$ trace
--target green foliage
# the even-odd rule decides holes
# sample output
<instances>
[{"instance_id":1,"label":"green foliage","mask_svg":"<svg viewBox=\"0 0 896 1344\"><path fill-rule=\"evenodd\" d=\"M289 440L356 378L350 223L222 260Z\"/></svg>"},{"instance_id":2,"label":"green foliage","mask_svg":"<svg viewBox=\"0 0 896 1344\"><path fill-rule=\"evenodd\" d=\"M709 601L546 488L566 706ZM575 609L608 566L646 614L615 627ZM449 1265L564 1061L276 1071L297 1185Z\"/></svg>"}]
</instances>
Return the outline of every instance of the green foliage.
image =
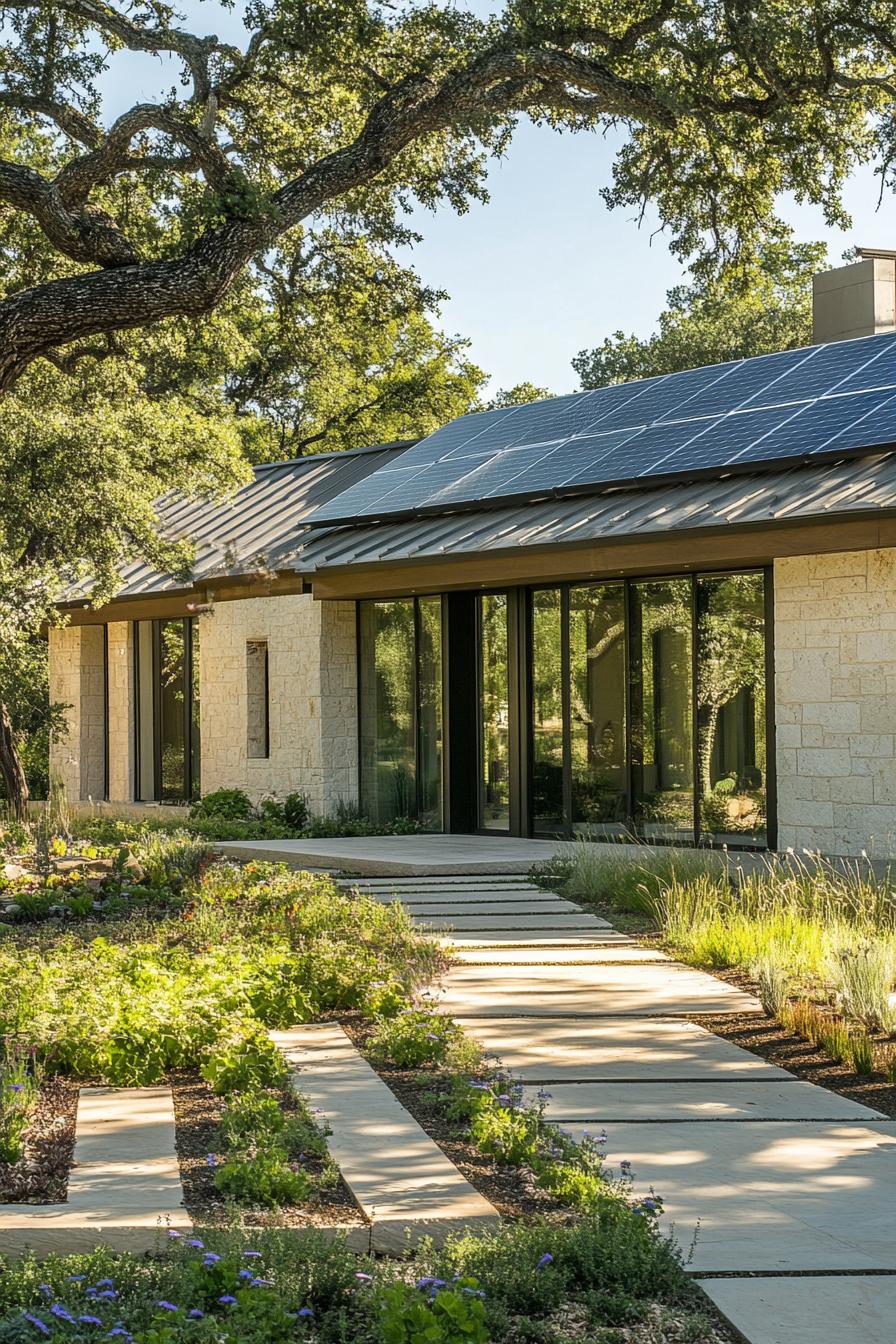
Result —
<instances>
[{"instance_id":1,"label":"green foliage","mask_svg":"<svg viewBox=\"0 0 896 1344\"><path fill-rule=\"evenodd\" d=\"M415 1287L400 1282L391 1284L382 1290L380 1331L383 1344L488 1344L489 1338L481 1292L475 1279L459 1279L451 1285L429 1275L418 1281Z\"/></svg>"},{"instance_id":2,"label":"green foliage","mask_svg":"<svg viewBox=\"0 0 896 1344\"><path fill-rule=\"evenodd\" d=\"M460 1026L451 1019L439 1013L424 1009L408 1009L379 1022L367 1045L372 1058L381 1063L388 1063L403 1069L445 1064L463 1044L466 1038Z\"/></svg>"},{"instance_id":3,"label":"green foliage","mask_svg":"<svg viewBox=\"0 0 896 1344\"><path fill-rule=\"evenodd\" d=\"M225 1030L220 1034L201 1067L202 1076L211 1084L216 1092L226 1094L237 1091L278 1087L286 1081L287 1069L283 1057L266 1032L260 1028L240 1024Z\"/></svg>"},{"instance_id":4,"label":"green foliage","mask_svg":"<svg viewBox=\"0 0 896 1344\"><path fill-rule=\"evenodd\" d=\"M312 1193L313 1185L306 1173L289 1165L277 1147L251 1153L237 1152L217 1168L215 1175L215 1184L218 1190L241 1204L273 1208L305 1203Z\"/></svg>"},{"instance_id":5,"label":"green foliage","mask_svg":"<svg viewBox=\"0 0 896 1344\"><path fill-rule=\"evenodd\" d=\"M667 294L667 308L659 317L659 330L645 340L618 331L593 350L581 352L572 363L586 389L774 352L812 343L812 275L824 268L826 252L823 244L795 245L788 241L766 244L746 271L742 267L725 269L691 285L678 285Z\"/></svg>"},{"instance_id":6,"label":"green foliage","mask_svg":"<svg viewBox=\"0 0 896 1344\"><path fill-rule=\"evenodd\" d=\"M37 1095L40 1079L40 1070L31 1051L24 1049L14 1041L0 1039L0 1163L15 1163L22 1157L24 1150L24 1133L27 1127L29 1114Z\"/></svg>"},{"instance_id":7,"label":"green foliage","mask_svg":"<svg viewBox=\"0 0 896 1344\"><path fill-rule=\"evenodd\" d=\"M705 875L717 875L720 870L719 858L716 854L674 848L652 852L645 846L637 858L633 858L628 845L616 854L583 839L576 842L573 853L555 856L530 870L530 878L547 889L557 891L568 897L624 912L651 913L658 898L676 876L685 884Z\"/></svg>"},{"instance_id":8,"label":"green foliage","mask_svg":"<svg viewBox=\"0 0 896 1344\"><path fill-rule=\"evenodd\" d=\"M256 809L248 796L243 790L236 788L222 788L205 795L190 807L190 818L219 818L225 820L247 820L255 817Z\"/></svg>"}]
</instances>

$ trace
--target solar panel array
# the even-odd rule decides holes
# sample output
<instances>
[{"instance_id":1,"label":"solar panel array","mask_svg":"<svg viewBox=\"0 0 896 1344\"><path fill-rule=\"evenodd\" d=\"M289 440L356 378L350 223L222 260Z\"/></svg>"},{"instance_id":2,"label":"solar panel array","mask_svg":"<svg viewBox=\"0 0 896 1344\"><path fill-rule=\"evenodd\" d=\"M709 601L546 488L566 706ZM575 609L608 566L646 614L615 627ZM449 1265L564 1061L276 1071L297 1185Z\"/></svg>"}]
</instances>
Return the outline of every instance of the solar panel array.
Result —
<instances>
[{"instance_id":1,"label":"solar panel array","mask_svg":"<svg viewBox=\"0 0 896 1344\"><path fill-rule=\"evenodd\" d=\"M453 421L325 505L308 520L311 525L373 521L398 515L445 512L525 498L567 494L619 484L650 484L656 478L693 476L896 445L896 333L799 349L632 382L515 407L470 414Z\"/></svg>"}]
</instances>

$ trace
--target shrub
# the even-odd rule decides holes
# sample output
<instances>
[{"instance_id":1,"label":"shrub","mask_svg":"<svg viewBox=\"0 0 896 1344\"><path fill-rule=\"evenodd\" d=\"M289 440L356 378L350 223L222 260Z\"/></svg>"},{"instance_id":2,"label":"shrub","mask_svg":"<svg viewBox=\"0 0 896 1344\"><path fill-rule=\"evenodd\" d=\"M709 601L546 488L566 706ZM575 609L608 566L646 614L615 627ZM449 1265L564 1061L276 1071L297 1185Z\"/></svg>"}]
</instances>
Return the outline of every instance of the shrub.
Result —
<instances>
[{"instance_id":1,"label":"shrub","mask_svg":"<svg viewBox=\"0 0 896 1344\"><path fill-rule=\"evenodd\" d=\"M846 1060L858 1076L870 1076L874 1070L874 1055L873 1042L866 1032L858 1032L849 1037Z\"/></svg>"},{"instance_id":2,"label":"shrub","mask_svg":"<svg viewBox=\"0 0 896 1344\"><path fill-rule=\"evenodd\" d=\"M879 1048L875 1059L875 1063L891 1085L896 1085L896 1044L888 1043Z\"/></svg>"},{"instance_id":3,"label":"shrub","mask_svg":"<svg viewBox=\"0 0 896 1344\"><path fill-rule=\"evenodd\" d=\"M282 1054L263 1029L252 1024L237 1024L219 1038L209 1052L201 1069L202 1076L213 1086L216 1092L225 1094L246 1089L271 1088L281 1086L285 1081L288 1070Z\"/></svg>"},{"instance_id":4,"label":"shrub","mask_svg":"<svg viewBox=\"0 0 896 1344\"><path fill-rule=\"evenodd\" d=\"M465 1040L462 1028L451 1019L439 1013L421 1009L411 1009L379 1023L368 1044L371 1057L380 1064L390 1063L399 1068L412 1069L427 1065L444 1064Z\"/></svg>"},{"instance_id":5,"label":"shrub","mask_svg":"<svg viewBox=\"0 0 896 1344\"><path fill-rule=\"evenodd\" d=\"M896 976L896 945L889 937L867 941L857 948L849 947L838 951L830 960L830 973L843 1013L858 1021L871 1032L896 1025L896 1014L889 1001Z\"/></svg>"},{"instance_id":6,"label":"shrub","mask_svg":"<svg viewBox=\"0 0 896 1344\"><path fill-rule=\"evenodd\" d=\"M759 998L766 1013L770 1016L778 1017L787 1001L791 982L791 977L787 960L779 948L770 947L754 964L752 971L757 981Z\"/></svg>"},{"instance_id":7,"label":"shrub","mask_svg":"<svg viewBox=\"0 0 896 1344\"><path fill-rule=\"evenodd\" d=\"M206 795L190 807L190 818L214 818L236 821L252 819L256 814L255 809L249 797L243 790L236 788L222 788Z\"/></svg>"},{"instance_id":8,"label":"shrub","mask_svg":"<svg viewBox=\"0 0 896 1344\"><path fill-rule=\"evenodd\" d=\"M39 1085L39 1071L36 1066L33 1053L10 1041L0 1041L0 1162L15 1163L24 1155L24 1134L28 1123L29 1113L36 1098Z\"/></svg>"},{"instance_id":9,"label":"shrub","mask_svg":"<svg viewBox=\"0 0 896 1344\"><path fill-rule=\"evenodd\" d=\"M302 831L310 819L310 803L307 795L300 792L292 792L285 797L283 804L284 821L292 830Z\"/></svg>"},{"instance_id":10,"label":"shrub","mask_svg":"<svg viewBox=\"0 0 896 1344\"><path fill-rule=\"evenodd\" d=\"M432 1276L424 1276L413 1286L400 1282L392 1283L380 1292L380 1336L384 1344L489 1344L489 1332L486 1325L483 1295L474 1278L466 1278L450 1283Z\"/></svg>"},{"instance_id":11,"label":"shrub","mask_svg":"<svg viewBox=\"0 0 896 1344\"><path fill-rule=\"evenodd\" d=\"M215 1186L224 1194L243 1204L273 1208L304 1203L313 1194L313 1183L307 1174L290 1166L280 1150L275 1148L268 1151L258 1151L251 1154L237 1152L217 1168L215 1175Z\"/></svg>"}]
</instances>

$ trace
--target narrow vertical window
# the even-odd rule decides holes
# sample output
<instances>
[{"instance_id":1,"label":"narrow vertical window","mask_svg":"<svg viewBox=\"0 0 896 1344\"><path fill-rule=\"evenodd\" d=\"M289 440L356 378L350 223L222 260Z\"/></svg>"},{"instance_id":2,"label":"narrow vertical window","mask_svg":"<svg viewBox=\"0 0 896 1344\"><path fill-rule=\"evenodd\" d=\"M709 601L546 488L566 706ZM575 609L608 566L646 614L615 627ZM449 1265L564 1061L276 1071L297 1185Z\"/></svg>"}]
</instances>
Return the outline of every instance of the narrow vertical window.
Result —
<instances>
[{"instance_id":1,"label":"narrow vertical window","mask_svg":"<svg viewBox=\"0 0 896 1344\"><path fill-rule=\"evenodd\" d=\"M247 642L246 650L247 686L247 755L249 759L264 759L270 756L269 713L269 663L268 644L266 640L252 640Z\"/></svg>"}]
</instances>

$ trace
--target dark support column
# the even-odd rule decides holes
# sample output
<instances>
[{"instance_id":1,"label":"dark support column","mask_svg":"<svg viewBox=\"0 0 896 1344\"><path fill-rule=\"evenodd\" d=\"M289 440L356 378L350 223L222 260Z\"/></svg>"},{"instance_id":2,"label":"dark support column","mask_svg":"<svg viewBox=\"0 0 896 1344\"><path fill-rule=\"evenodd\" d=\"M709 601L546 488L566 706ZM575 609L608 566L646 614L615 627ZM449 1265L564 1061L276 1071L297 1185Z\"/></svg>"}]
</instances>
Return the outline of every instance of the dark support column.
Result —
<instances>
[{"instance_id":1,"label":"dark support column","mask_svg":"<svg viewBox=\"0 0 896 1344\"><path fill-rule=\"evenodd\" d=\"M510 694L509 715L510 723L509 768L511 785L510 802L510 834L518 836L529 836L531 827L530 814L530 676L531 654L530 622L527 589L509 589L508 618L509 689Z\"/></svg>"},{"instance_id":2,"label":"dark support column","mask_svg":"<svg viewBox=\"0 0 896 1344\"><path fill-rule=\"evenodd\" d=\"M445 600L445 648L446 692L444 704L447 787L445 791L445 830L454 833L474 833L479 825L479 718L478 643L475 594L468 592L448 593Z\"/></svg>"}]
</instances>

